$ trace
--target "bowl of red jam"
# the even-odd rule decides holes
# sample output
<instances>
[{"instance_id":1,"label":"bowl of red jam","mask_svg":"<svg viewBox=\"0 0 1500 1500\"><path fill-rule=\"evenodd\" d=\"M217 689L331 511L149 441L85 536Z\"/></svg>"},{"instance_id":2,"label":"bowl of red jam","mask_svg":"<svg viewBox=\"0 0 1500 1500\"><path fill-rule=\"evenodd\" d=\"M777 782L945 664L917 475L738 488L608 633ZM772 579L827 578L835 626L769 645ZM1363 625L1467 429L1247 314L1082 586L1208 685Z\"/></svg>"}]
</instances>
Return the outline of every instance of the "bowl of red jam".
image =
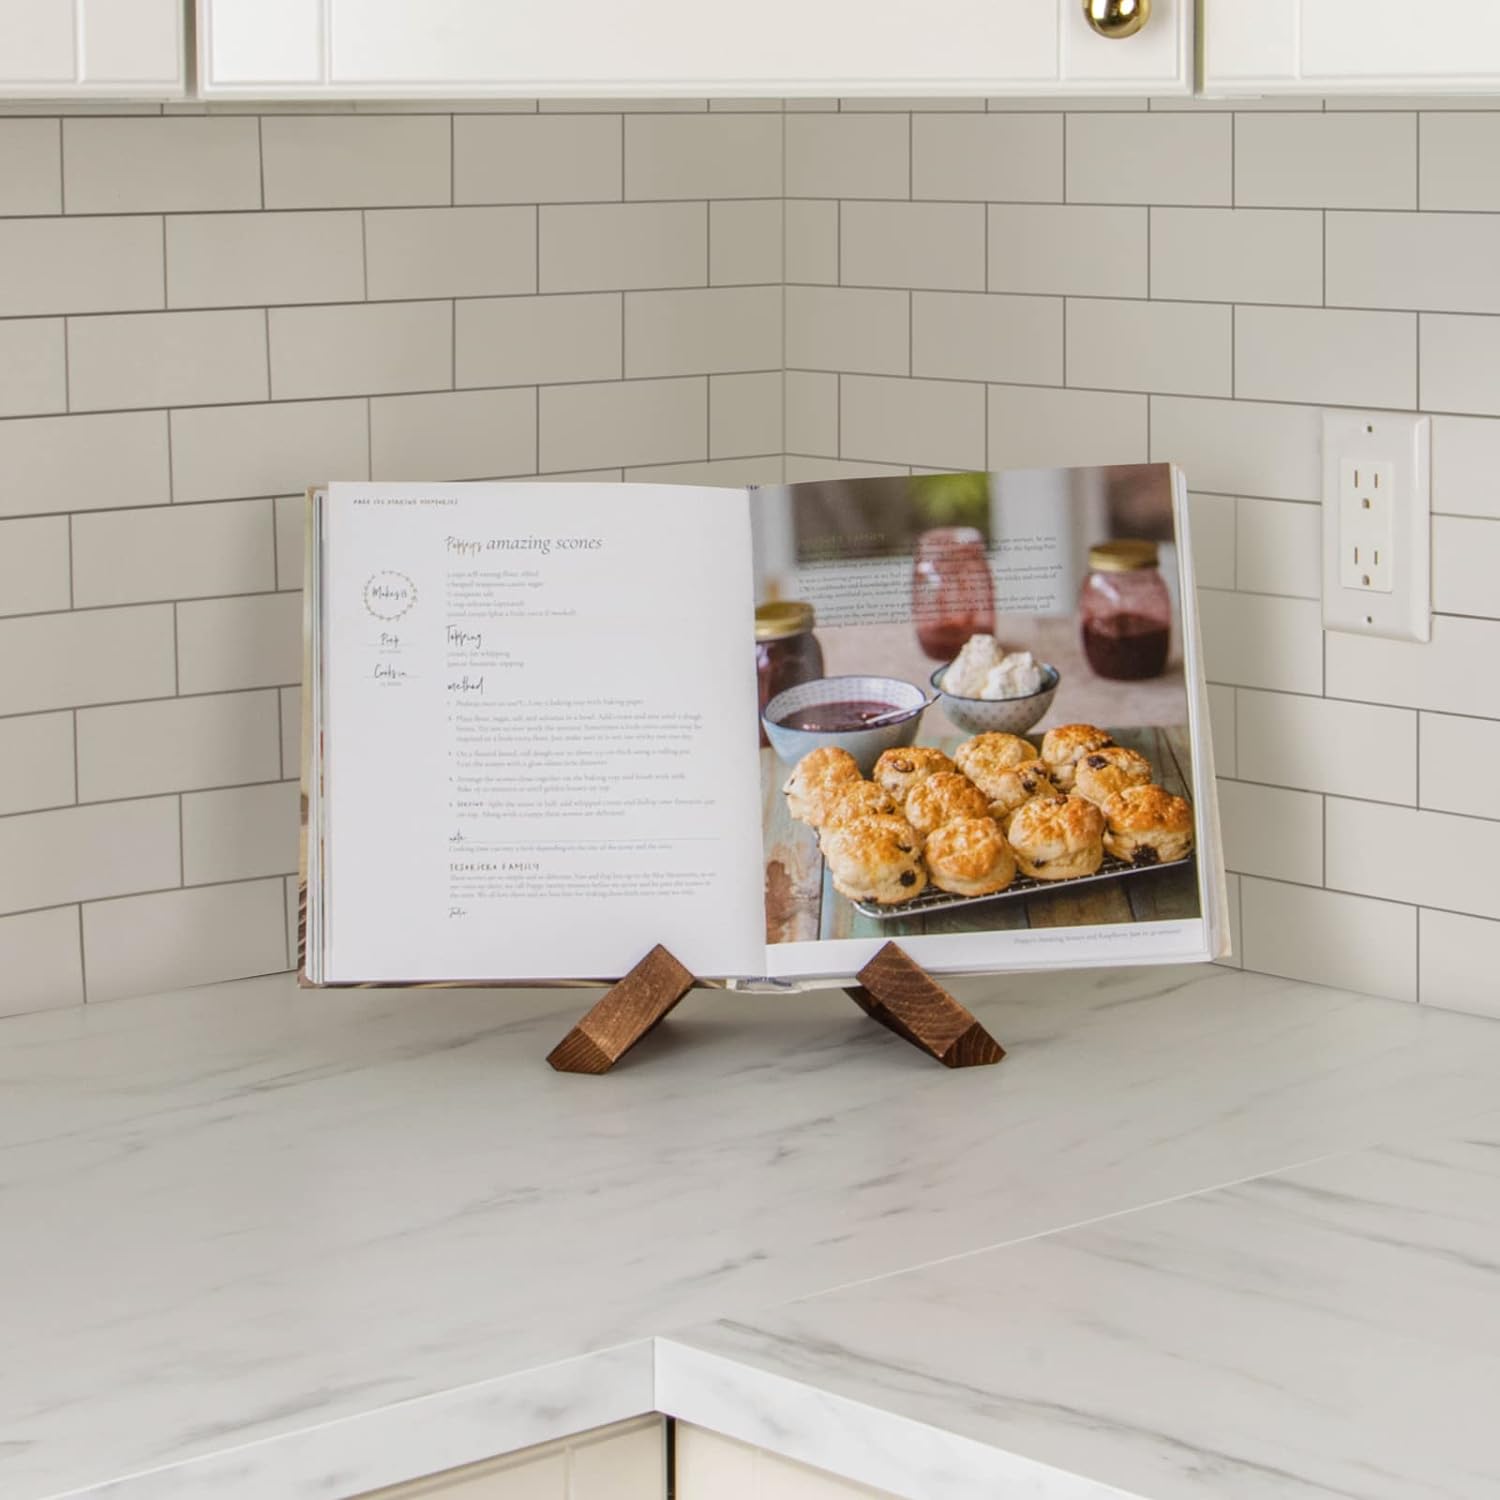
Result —
<instances>
[{"instance_id":1,"label":"bowl of red jam","mask_svg":"<svg viewBox=\"0 0 1500 1500\"><path fill-rule=\"evenodd\" d=\"M791 766L811 751L828 745L844 749L854 758L863 774L868 775L882 751L914 743L921 718L931 699L919 685L888 677L850 675L819 678L790 687L768 700L761 719L766 735L779 758Z\"/></svg>"}]
</instances>

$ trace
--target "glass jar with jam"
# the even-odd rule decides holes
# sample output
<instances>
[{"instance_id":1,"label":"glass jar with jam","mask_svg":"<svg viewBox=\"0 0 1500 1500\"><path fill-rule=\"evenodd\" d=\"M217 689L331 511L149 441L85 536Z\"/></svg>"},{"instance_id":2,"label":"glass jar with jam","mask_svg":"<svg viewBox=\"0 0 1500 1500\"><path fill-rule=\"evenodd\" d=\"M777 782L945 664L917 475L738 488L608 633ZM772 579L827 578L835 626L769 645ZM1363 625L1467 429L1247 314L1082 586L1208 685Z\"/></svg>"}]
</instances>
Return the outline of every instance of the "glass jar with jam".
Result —
<instances>
[{"instance_id":1,"label":"glass jar with jam","mask_svg":"<svg viewBox=\"0 0 1500 1500\"><path fill-rule=\"evenodd\" d=\"M762 715L770 699L786 689L824 676L824 660L821 646L814 634L815 614L812 604L799 601L783 601L758 605L755 616L755 631L759 710ZM762 747L770 744L762 725L759 729L759 742Z\"/></svg>"},{"instance_id":2,"label":"glass jar with jam","mask_svg":"<svg viewBox=\"0 0 1500 1500\"><path fill-rule=\"evenodd\" d=\"M983 533L969 526L947 526L928 529L917 538L914 559L912 593L912 616L921 650L931 659L944 662L952 660L972 635L995 633L995 611L993 586Z\"/></svg>"},{"instance_id":3,"label":"glass jar with jam","mask_svg":"<svg viewBox=\"0 0 1500 1500\"><path fill-rule=\"evenodd\" d=\"M1158 568L1158 550L1155 541L1139 539L1116 539L1090 547L1089 572L1080 592L1079 609L1083 649L1090 667L1101 677L1118 680L1139 680L1159 676L1166 668L1171 638L1171 599Z\"/></svg>"}]
</instances>

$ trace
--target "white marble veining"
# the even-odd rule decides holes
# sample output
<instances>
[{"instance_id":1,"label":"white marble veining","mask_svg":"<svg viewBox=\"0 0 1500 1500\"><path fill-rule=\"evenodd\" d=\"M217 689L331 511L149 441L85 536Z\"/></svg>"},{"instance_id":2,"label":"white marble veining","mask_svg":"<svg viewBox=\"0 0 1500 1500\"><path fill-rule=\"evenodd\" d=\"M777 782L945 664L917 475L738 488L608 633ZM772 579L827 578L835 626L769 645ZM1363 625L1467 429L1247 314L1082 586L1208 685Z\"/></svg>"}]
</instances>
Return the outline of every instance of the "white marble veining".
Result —
<instances>
[{"instance_id":1,"label":"white marble veining","mask_svg":"<svg viewBox=\"0 0 1500 1500\"><path fill-rule=\"evenodd\" d=\"M225 1500L344 1495L643 1410L652 1336L722 1319L756 1328L757 1311L1475 1115L1493 1102L1500 1026L1217 968L1033 976L958 987L1011 1053L1000 1067L949 1073L866 1021L843 996L693 996L608 1079L555 1076L542 1060L585 997L540 991L300 992L284 977L5 1021L0 1036L0 1496L31 1500L83 1489L121 1500L177 1500L195 1490Z\"/></svg>"}]
</instances>

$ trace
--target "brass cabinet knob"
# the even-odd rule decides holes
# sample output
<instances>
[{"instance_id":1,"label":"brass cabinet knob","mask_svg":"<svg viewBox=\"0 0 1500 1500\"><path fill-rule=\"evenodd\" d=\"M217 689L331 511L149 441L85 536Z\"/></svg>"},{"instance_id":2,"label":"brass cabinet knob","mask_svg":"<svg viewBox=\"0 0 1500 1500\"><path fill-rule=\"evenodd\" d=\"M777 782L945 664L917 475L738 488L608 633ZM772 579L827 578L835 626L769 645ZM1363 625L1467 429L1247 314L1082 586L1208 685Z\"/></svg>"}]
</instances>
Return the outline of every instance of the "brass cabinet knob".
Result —
<instances>
[{"instance_id":1,"label":"brass cabinet knob","mask_svg":"<svg viewBox=\"0 0 1500 1500\"><path fill-rule=\"evenodd\" d=\"M1134 35L1144 27L1151 15L1151 0L1083 0L1083 11L1088 24L1098 35L1110 39L1123 39Z\"/></svg>"}]
</instances>

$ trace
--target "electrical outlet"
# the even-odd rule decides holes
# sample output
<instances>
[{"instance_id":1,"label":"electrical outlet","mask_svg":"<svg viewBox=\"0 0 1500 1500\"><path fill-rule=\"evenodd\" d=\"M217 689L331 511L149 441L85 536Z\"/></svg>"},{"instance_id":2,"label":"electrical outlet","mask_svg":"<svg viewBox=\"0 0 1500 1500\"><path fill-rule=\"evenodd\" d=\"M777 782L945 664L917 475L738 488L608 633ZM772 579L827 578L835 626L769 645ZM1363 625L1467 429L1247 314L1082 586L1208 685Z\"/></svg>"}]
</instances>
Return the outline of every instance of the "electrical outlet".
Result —
<instances>
[{"instance_id":1,"label":"electrical outlet","mask_svg":"<svg viewBox=\"0 0 1500 1500\"><path fill-rule=\"evenodd\" d=\"M1323 624L1328 629L1419 641L1430 639L1430 468L1428 419L1403 414L1330 411L1323 416Z\"/></svg>"}]
</instances>

